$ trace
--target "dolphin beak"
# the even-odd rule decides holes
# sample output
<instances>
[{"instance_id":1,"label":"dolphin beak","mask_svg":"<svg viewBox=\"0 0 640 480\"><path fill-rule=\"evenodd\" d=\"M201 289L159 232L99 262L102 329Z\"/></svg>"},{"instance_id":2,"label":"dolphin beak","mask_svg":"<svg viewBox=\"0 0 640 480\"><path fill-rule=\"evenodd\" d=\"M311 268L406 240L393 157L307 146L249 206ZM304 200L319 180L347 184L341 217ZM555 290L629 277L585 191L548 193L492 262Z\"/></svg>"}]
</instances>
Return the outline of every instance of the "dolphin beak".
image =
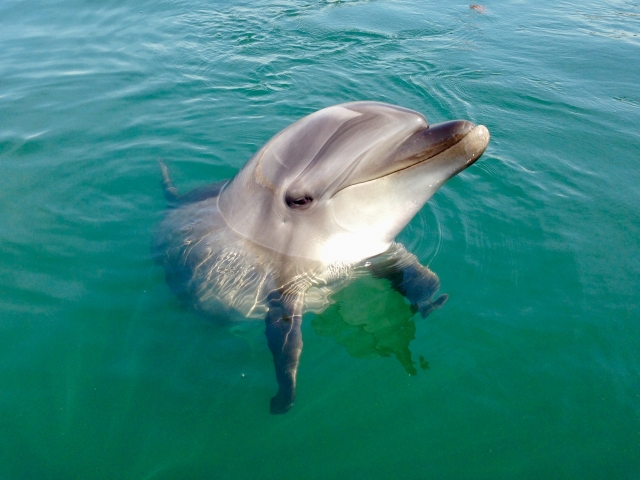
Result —
<instances>
[{"instance_id":1,"label":"dolphin beak","mask_svg":"<svg viewBox=\"0 0 640 480\"><path fill-rule=\"evenodd\" d=\"M413 164L418 168L421 163L432 172L439 172L440 182L446 181L467 168L478 160L488 146L490 135L488 129L482 125L477 126L467 121L453 121L435 125L414 135L418 138L415 142L416 146L424 148L421 159Z\"/></svg>"},{"instance_id":2,"label":"dolphin beak","mask_svg":"<svg viewBox=\"0 0 640 480\"><path fill-rule=\"evenodd\" d=\"M489 132L483 125L477 126L467 120L454 120L423 127L411 134L394 147L387 155L369 157L366 161L360 163L344 177L339 179L333 196L351 186L372 181L396 174L415 166L423 165L433 171L443 171L441 181L445 181L474 163L482 154L486 148L489 141Z\"/></svg>"},{"instance_id":3,"label":"dolphin beak","mask_svg":"<svg viewBox=\"0 0 640 480\"><path fill-rule=\"evenodd\" d=\"M429 126L416 132L412 135L395 151L393 156L388 161L387 165L391 173L401 169L406 168L429 159L447 150L457 144L475 128L474 124L465 120L455 120Z\"/></svg>"},{"instance_id":4,"label":"dolphin beak","mask_svg":"<svg viewBox=\"0 0 640 480\"><path fill-rule=\"evenodd\" d=\"M427 162L432 159L437 163L441 163L444 157L459 161L461 146L465 145L479 130L486 131L485 127L477 127L471 122L464 120L455 120L424 127L414 132L393 150L389 156L381 157L379 161L369 163L349 176L342 184L338 191L347 186L374 180L397 173L408 168ZM475 155L471 152L464 152L463 157L470 156L462 161L464 165L461 169L465 168L475 161L484 151L486 144L481 148L474 141L471 150L475 150ZM474 161L466 163L472 156ZM456 170L452 175L461 170ZM462 150L468 150L465 146Z\"/></svg>"}]
</instances>

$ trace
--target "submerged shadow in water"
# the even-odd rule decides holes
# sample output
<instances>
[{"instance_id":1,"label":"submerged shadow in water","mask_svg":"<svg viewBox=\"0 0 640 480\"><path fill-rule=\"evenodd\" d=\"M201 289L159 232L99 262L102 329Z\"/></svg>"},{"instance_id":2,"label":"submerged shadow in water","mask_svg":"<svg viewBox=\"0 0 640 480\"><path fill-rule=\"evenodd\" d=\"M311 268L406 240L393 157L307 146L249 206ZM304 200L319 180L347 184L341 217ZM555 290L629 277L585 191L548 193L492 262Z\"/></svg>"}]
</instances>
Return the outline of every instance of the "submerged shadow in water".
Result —
<instances>
[{"instance_id":1,"label":"submerged shadow in water","mask_svg":"<svg viewBox=\"0 0 640 480\"><path fill-rule=\"evenodd\" d=\"M409 345L415 337L416 328L415 317L416 310L410 306L402 295L390 287L388 281L371 277L363 277L348 288L336 293L333 297L335 303L312 319L311 324L318 335L332 338L339 344L345 347L350 355L356 358L370 358L395 356L409 375L417 375L416 363L413 359ZM441 307L447 299L447 295L440 295L430 303L431 308L423 311L425 317L434 309ZM423 370L428 368L428 362L421 356L418 363ZM433 296L437 291L439 283L434 273L435 278Z\"/></svg>"}]
</instances>

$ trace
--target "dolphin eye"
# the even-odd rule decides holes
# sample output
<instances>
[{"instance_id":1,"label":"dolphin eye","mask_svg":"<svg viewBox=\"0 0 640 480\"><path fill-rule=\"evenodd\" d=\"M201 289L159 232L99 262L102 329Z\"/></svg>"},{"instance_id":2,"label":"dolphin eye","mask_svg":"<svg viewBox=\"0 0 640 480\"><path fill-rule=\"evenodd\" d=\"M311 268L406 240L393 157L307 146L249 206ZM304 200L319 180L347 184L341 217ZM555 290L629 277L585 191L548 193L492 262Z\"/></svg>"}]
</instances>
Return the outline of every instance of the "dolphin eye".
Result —
<instances>
[{"instance_id":1,"label":"dolphin eye","mask_svg":"<svg viewBox=\"0 0 640 480\"><path fill-rule=\"evenodd\" d=\"M313 203L313 198L307 195L305 196L300 196L298 197L286 196L286 202L289 208L301 210L309 207Z\"/></svg>"}]
</instances>

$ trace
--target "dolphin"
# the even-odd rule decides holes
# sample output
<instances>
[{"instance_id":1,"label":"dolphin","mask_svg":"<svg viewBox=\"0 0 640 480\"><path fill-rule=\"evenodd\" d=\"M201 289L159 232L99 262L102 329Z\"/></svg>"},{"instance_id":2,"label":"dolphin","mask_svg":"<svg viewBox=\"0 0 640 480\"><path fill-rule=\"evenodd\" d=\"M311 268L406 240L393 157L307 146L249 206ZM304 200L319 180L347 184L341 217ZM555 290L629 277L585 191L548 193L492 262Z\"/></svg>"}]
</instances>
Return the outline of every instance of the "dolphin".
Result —
<instances>
[{"instance_id":1,"label":"dolphin","mask_svg":"<svg viewBox=\"0 0 640 480\"><path fill-rule=\"evenodd\" d=\"M301 322L304 311L320 312L331 303L330 295L359 275L368 274L387 279L423 317L446 301L446 295L433 298L440 285L437 276L394 239L435 192L449 179L475 162L485 152L490 136L486 127L462 120L429 125L424 116L412 110L378 102L362 101L328 107L300 119L277 134L258 150L232 180L204 186L181 196L171 181L167 167L161 162L163 191L170 205L156 232L154 248L157 261L164 266L169 286L205 314L224 317L234 311L242 317L265 319L267 343L272 354L279 389L269 405L272 414L286 413L292 406L296 395L296 375L302 349Z\"/></svg>"}]
</instances>

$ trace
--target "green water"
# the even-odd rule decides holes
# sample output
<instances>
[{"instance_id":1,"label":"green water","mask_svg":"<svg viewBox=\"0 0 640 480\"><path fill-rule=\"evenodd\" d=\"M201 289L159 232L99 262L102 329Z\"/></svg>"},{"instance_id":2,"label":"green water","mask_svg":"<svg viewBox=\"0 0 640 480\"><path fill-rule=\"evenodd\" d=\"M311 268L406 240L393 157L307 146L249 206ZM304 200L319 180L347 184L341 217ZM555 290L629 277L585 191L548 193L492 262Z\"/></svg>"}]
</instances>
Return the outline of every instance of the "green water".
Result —
<instances>
[{"instance_id":1,"label":"green water","mask_svg":"<svg viewBox=\"0 0 640 480\"><path fill-rule=\"evenodd\" d=\"M485 14L471 9L468 2L395 1L109 2L4 0L0 5L0 479L425 478L640 478L640 11L639 1L529 2L512 0L485 4ZM169 290L150 253L151 236L164 207L156 158L166 160L181 191L232 176L261 144L294 120L328 105L362 99L383 101L419 110L433 123L459 117L487 125L493 136L484 158L443 187L398 238L439 276L449 302L425 320L411 315L405 304L382 284L365 278L336 295L336 303L321 316L305 315L296 406L285 416L268 415L268 402L277 387L261 321L222 328L181 305ZM379 325L387 321L399 335L385 337L377 350L355 325L365 320Z\"/></svg>"}]
</instances>

